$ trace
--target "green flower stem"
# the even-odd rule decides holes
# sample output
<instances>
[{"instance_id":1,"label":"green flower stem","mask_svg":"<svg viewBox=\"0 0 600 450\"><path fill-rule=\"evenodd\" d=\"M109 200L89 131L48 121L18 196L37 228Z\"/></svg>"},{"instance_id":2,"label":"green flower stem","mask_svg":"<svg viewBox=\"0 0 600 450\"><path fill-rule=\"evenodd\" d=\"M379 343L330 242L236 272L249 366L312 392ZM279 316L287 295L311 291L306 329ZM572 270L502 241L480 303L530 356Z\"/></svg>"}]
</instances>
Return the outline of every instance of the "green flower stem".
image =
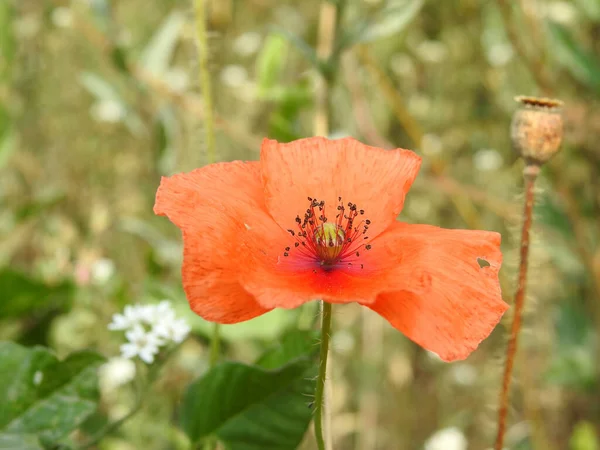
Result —
<instances>
[{"instance_id":1,"label":"green flower stem","mask_svg":"<svg viewBox=\"0 0 600 450\"><path fill-rule=\"evenodd\" d=\"M214 322L213 327L211 340L210 347L210 358L209 362L211 367L215 366L219 359L220 353L220 324Z\"/></svg>"},{"instance_id":2,"label":"green flower stem","mask_svg":"<svg viewBox=\"0 0 600 450\"><path fill-rule=\"evenodd\" d=\"M206 21L205 13L206 9L204 0L194 0L196 25L197 45L200 81L200 85L204 107L204 124L206 144L206 155L208 164L214 163L216 158L215 143L215 134L211 79L210 72L208 66L208 55L209 49L207 40Z\"/></svg>"},{"instance_id":3,"label":"green flower stem","mask_svg":"<svg viewBox=\"0 0 600 450\"><path fill-rule=\"evenodd\" d=\"M315 433L318 449L321 450L326 450L324 435L323 424L323 411L325 407L325 387L327 371L327 365L332 313L332 305L326 302L322 302L322 315L321 334L320 357L320 363L315 394L315 416L314 421Z\"/></svg>"},{"instance_id":4,"label":"green flower stem","mask_svg":"<svg viewBox=\"0 0 600 450\"><path fill-rule=\"evenodd\" d=\"M199 65L200 85L202 94L204 110L204 124L206 151L206 160L208 164L214 163L216 159L215 137L215 133L211 79L210 72L208 66L208 55L209 49L207 38L205 9L205 0L194 0L195 17L196 23L197 47ZM210 363L211 368L218 362L220 350L220 325L215 323L213 327L211 340Z\"/></svg>"}]
</instances>

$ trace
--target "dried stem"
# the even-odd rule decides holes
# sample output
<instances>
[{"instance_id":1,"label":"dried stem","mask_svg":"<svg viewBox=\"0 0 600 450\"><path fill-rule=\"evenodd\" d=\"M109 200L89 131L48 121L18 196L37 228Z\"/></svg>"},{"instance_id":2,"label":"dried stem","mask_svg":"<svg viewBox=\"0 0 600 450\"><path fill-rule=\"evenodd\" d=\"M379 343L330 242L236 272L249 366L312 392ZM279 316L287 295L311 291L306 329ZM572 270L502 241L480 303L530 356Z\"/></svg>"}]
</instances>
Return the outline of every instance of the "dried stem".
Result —
<instances>
[{"instance_id":1,"label":"dried stem","mask_svg":"<svg viewBox=\"0 0 600 450\"><path fill-rule=\"evenodd\" d=\"M507 0L498 0L498 4L507 34L515 50L532 75L536 83L545 95L552 96L552 83L547 74L544 68L544 61L543 56L539 57L530 57L521 39L522 33L520 33L514 20L511 13L511 3Z\"/></svg>"},{"instance_id":2,"label":"dried stem","mask_svg":"<svg viewBox=\"0 0 600 450\"><path fill-rule=\"evenodd\" d=\"M523 223L520 250L520 261L517 290L515 296L515 306L514 315L508 347L500 399L500 404L498 420L498 431L495 446L495 450L502 450L506 425L506 421L509 404L509 397L511 380L515 357L517 350L518 338L521 327L523 310L526 292L528 261L530 242L530 232L532 221L532 214L534 202L534 189L535 181L539 172L539 166L531 164L527 164L523 173L525 185L525 202L523 214Z\"/></svg>"}]
</instances>

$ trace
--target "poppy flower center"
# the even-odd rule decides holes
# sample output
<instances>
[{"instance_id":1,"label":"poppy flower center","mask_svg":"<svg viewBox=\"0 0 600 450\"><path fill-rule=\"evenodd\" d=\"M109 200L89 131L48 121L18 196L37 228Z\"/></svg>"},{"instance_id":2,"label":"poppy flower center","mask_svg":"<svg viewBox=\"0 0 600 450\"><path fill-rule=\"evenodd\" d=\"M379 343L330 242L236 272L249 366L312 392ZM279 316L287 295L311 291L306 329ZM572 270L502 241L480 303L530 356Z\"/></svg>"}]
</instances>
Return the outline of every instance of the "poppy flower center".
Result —
<instances>
[{"instance_id":1,"label":"poppy flower center","mask_svg":"<svg viewBox=\"0 0 600 450\"><path fill-rule=\"evenodd\" d=\"M328 270L344 265L364 268L364 264L360 263L360 252L363 248L369 250L372 246L366 243L369 238L366 234L371 223L369 219L357 219L364 214L364 210L360 209L354 204L350 202L345 206L339 196L335 216L330 219L327 215L325 202L308 197L310 204L302 219L298 215L295 220L298 231L286 230L295 238L294 249L301 258L308 259L318 264L321 268ZM292 247L285 247L284 257L288 257L292 251Z\"/></svg>"}]
</instances>

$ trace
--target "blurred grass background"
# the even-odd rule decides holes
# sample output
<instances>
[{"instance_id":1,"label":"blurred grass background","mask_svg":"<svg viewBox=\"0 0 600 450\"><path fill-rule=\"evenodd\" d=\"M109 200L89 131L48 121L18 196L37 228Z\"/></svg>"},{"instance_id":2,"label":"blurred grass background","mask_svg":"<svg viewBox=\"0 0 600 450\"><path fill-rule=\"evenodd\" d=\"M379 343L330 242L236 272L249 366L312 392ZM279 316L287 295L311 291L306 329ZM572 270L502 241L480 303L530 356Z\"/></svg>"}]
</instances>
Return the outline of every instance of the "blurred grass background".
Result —
<instances>
[{"instance_id":1,"label":"blurred grass background","mask_svg":"<svg viewBox=\"0 0 600 450\"><path fill-rule=\"evenodd\" d=\"M407 199L401 220L460 228L482 228L501 232L506 261L503 270L504 297L511 303L520 223L522 163L510 148L508 129L516 95L553 95L565 101L566 134L562 152L543 172L538 184L527 317L520 348L507 445L518 450L599 450L600 422L599 357L600 201L600 0L488 2L477 1L350 0L340 26L346 40L358 42L342 54L331 94L331 136L351 135L374 146L412 148L424 157L423 169ZM0 5L0 257L0 338L53 346L59 355L89 347L117 356L119 341L105 328L111 316L126 304L169 298L190 321L195 333L165 372L143 411L100 447L119 450L187 448L185 439L174 425L183 386L206 368L209 325L189 312L180 284L181 244L179 233L166 219L152 216L152 207L160 176L201 166L205 161L192 6L188 0L1 0ZM333 434L336 449L421 449L435 432L456 426L474 450L489 448L493 440L508 313L498 328L467 361L445 365L406 339L375 315L351 306L335 308L333 344ZM213 76L219 160L257 159L262 136L286 141L312 135L316 73L309 50L316 45L320 3L273 0L212 0L209 5L210 69ZM244 324L223 327L227 357L250 361L288 326L312 319L314 311L277 311ZM130 391L106 392L96 422L119 416L131 401Z\"/></svg>"}]
</instances>

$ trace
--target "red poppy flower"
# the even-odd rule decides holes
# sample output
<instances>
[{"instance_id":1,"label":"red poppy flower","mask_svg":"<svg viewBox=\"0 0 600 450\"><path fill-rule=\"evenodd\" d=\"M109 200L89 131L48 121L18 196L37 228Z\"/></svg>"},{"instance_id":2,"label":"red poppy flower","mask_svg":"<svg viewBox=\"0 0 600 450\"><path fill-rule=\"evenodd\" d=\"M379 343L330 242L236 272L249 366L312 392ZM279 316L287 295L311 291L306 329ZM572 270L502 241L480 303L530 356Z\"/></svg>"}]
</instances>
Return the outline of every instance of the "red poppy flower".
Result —
<instances>
[{"instance_id":1,"label":"red poppy flower","mask_svg":"<svg viewBox=\"0 0 600 450\"><path fill-rule=\"evenodd\" d=\"M182 230L184 239L183 286L192 309L206 320L227 324L248 320L277 308L294 308L317 298L332 303L357 302L377 312L412 340L448 361L465 358L492 330L508 307L502 300L498 277L502 258L499 233L467 230L449 230L427 225L414 225L395 221L404 204L404 199L419 170L421 160L414 152L400 149L388 151L364 145L351 138L336 140L315 137L284 144L264 139L259 162L236 162L214 164L186 173L163 178L156 196L155 213L166 216ZM480 268L479 260L490 264Z\"/></svg>"}]
</instances>

